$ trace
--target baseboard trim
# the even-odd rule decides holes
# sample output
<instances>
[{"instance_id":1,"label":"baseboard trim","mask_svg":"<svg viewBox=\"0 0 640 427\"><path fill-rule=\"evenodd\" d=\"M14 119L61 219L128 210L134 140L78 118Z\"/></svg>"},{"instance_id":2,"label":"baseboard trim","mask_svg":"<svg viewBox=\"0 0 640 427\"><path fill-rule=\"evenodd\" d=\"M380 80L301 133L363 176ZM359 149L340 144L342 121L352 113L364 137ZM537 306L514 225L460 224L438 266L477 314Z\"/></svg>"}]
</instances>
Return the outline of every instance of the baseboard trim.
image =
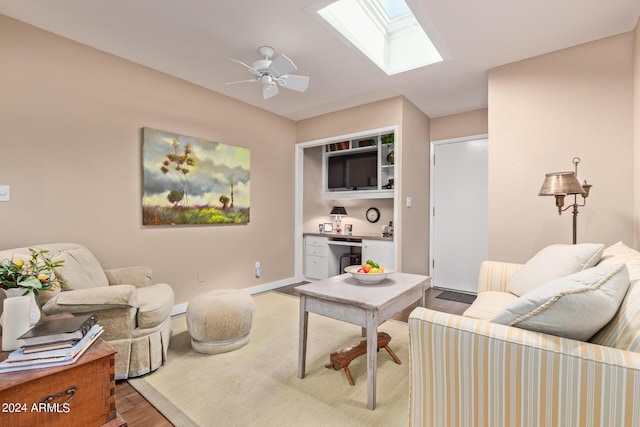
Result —
<instances>
[{"instance_id":1,"label":"baseboard trim","mask_svg":"<svg viewBox=\"0 0 640 427\"><path fill-rule=\"evenodd\" d=\"M295 279L295 277L288 278L255 286L247 288L241 289L251 295L269 291L282 287L290 285L299 281ZM181 315L185 313L189 302L174 305L171 311L171 316Z\"/></svg>"}]
</instances>

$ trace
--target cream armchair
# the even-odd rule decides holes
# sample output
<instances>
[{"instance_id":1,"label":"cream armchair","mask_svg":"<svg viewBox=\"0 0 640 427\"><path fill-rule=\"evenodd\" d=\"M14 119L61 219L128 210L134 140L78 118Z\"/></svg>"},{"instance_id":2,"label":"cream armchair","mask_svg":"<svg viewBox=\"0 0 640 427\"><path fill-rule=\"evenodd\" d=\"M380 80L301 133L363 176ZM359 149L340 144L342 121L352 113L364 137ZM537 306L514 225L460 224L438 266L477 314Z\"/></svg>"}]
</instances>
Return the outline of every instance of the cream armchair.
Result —
<instances>
[{"instance_id":1,"label":"cream armchair","mask_svg":"<svg viewBox=\"0 0 640 427\"><path fill-rule=\"evenodd\" d=\"M139 376L159 368L165 361L171 334L170 313L174 303L174 294L171 287L164 283L151 284L151 269L147 267L130 267L118 269L104 270L93 254L85 246L68 243L29 246L38 249L44 249L49 251L48 255L55 260L62 259L65 263L54 272L65 282L63 289L51 292L40 292L39 300L43 314L70 313L77 315L88 313L97 313L98 323L106 329L101 337L117 349L115 370L117 379ZM0 251L0 260L9 259L13 257L29 257L29 247Z\"/></svg>"}]
</instances>

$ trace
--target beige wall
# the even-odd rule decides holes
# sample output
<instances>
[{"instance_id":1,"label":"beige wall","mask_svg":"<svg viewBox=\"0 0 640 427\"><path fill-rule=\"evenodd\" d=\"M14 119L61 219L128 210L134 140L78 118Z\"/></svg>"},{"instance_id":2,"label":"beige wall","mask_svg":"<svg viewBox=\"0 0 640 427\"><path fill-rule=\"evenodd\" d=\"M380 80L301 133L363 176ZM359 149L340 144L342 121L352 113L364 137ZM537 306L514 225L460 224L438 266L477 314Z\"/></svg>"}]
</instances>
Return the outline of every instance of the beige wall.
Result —
<instances>
[{"instance_id":1,"label":"beige wall","mask_svg":"<svg viewBox=\"0 0 640 427\"><path fill-rule=\"evenodd\" d=\"M633 181L635 184L633 189L634 211L634 244L636 248L640 248L640 18L634 31L633 68L633 162Z\"/></svg>"},{"instance_id":2,"label":"beige wall","mask_svg":"<svg viewBox=\"0 0 640 427\"><path fill-rule=\"evenodd\" d=\"M633 177L632 104L633 82L632 76L633 34L627 33L492 69L489 73L489 132L490 138L489 163L489 257L493 259L523 262L543 246L554 243L571 243L572 217L570 211L558 216L553 198L537 196L546 172L573 170L572 157L577 156L582 159L578 175L593 184L592 193L578 217L578 242L599 242L610 244L620 240L633 244Z\"/></svg>"},{"instance_id":3,"label":"beige wall","mask_svg":"<svg viewBox=\"0 0 640 427\"><path fill-rule=\"evenodd\" d=\"M430 130L430 141L437 141L476 135L483 135L488 133L488 108L476 110L431 119Z\"/></svg>"},{"instance_id":4,"label":"beige wall","mask_svg":"<svg viewBox=\"0 0 640 427\"><path fill-rule=\"evenodd\" d=\"M105 268L142 264L153 267L155 280L169 282L175 290L177 303L185 302L202 291L219 288L247 288L293 276L293 199L295 124L291 121L180 80L0 16L0 127L2 131L0 184L11 184L11 202L0 204L0 249L50 242L76 242L89 246ZM141 127L150 127L249 148L251 152L251 222L247 225L141 227ZM259 280L254 275L254 261L262 261L263 275ZM205 282L197 283L197 271L204 271Z\"/></svg>"},{"instance_id":5,"label":"beige wall","mask_svg":"<svg viewBox=\"0 0 640 427\"><path fill-rule=\"evenodd\" d=\"M327 138L391 126L400 126L403 97L398 97L392 98L318 116L296 122L296 142L304 142Z\"/></svg>"},{"instance_id":6,"label":"beige wall","mask_svg":"<svg viewBox=\"0 0 640 427\"><path fill-rule=\"evenodd\" d=\"M400 209L399 222L399 231L402 237L400 250L402 271L419 274L429 274L429 222L430 154L429 134L430 128L430 119L408 100L403 99L402 120L402 132L403 136L401 149L398 155L401 166L399 172L401 177L398 191L400 198L398 205ZM413 205L409 208L406 204L407 197L411 197Z\"/></svg>"}]
</instances>

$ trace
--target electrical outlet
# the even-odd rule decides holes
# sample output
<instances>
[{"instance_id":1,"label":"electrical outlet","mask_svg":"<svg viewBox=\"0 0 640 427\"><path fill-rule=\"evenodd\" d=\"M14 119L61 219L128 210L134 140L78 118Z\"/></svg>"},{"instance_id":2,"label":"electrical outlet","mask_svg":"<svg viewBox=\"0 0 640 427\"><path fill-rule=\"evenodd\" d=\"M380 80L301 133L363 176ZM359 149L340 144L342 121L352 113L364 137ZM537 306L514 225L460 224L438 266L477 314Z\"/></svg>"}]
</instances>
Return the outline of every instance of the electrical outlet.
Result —
<instances>
[{"instance_id":1,"label":"electrical outlet","mask_svg":"<svg viewBox=\"0 0 640 427\"><path fill-rule=\"evenodd\" d=\"M10 200L10 186L8 185L0 185L0 201L9 202Z\"/></svg>"},{"instance_id":2,"label":"electrical outlet","mask_svg":"<svg viewBox=\"0 0 640 427\"><path fill-rule=\"evenodd\" d=\"M255 264L255 275L258 279L261 276L262 270L260 261L256 261Z\"/></svg>"}]
</instances>

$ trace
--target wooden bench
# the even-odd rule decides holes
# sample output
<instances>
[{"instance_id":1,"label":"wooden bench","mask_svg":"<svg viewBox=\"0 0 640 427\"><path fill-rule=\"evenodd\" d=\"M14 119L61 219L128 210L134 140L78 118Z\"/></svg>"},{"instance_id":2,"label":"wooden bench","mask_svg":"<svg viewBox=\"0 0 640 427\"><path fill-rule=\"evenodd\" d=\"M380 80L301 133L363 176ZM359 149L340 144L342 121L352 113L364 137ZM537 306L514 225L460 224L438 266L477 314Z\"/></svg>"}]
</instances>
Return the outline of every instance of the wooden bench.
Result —
<instances>
[{"instance_id":1,"label":"wooden bench","mask_svg":"<svg viewBox=\"0 0 640 427\"><path fill-rule=\"evenodd\" d=\"M355 385L355 382L348 367L351 361L360 356L366 354L367 348L367 343L365 339L361 341L343 349L330 354L330 362L324 366L327 368L332 368L335 370L343 369L351 386ZM391 338L386 332L378 332L377 339L377 350L384 348L389 354L396 364L401 364L400 360L390 348L389 345Z\"/></svg>"}]
</instances>

